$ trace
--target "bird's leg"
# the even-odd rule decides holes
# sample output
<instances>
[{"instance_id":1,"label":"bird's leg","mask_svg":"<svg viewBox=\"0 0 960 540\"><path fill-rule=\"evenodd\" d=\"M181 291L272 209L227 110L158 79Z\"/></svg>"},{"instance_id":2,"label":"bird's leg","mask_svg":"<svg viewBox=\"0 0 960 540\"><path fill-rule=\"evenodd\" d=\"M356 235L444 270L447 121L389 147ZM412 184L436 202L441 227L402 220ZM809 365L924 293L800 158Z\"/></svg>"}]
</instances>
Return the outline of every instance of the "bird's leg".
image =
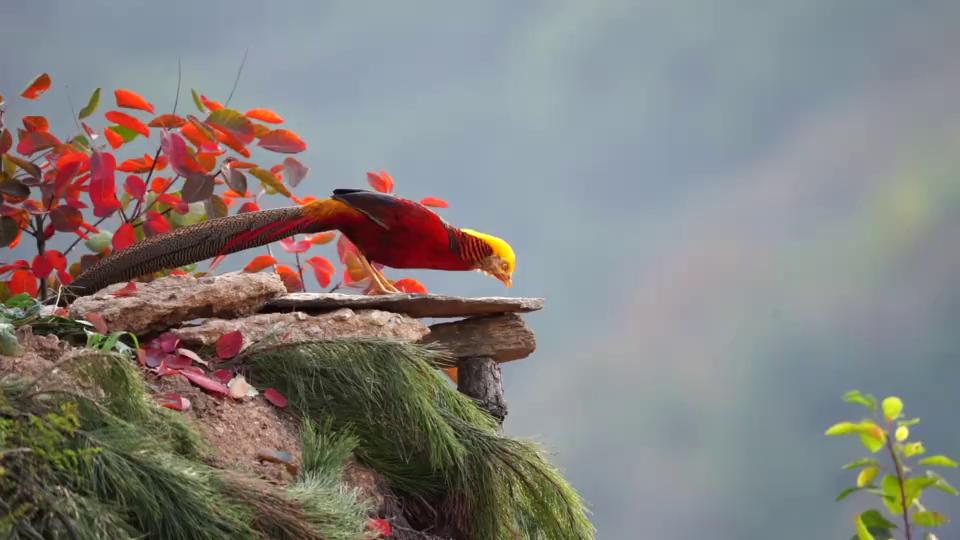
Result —
<instances>
[{"instance_id":1,"label":"bird's leg","mask_svg":"<svg viewBox=\"0 0 960 540\"><path fill-rule=\"evenodd\" d=\"M371 278L373 287L372 290L373 294L385 294L398 293L402 292L392 285L386 277L375 268L371 264L362 253L358 253L360 262L362 266Z\"/></svg>"}]
</instances>

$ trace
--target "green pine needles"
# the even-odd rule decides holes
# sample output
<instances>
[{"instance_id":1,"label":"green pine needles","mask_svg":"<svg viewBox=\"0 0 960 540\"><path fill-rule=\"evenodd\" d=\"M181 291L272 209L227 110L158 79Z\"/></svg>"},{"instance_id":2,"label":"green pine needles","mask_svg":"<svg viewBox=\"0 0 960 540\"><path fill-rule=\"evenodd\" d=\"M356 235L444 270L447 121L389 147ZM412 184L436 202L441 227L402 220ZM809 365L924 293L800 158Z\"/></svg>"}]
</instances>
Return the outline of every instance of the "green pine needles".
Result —
<instances>
[{"instance_id":1,"label":"green pine needles","mask_svg":"<svg viewBox=\"0 0 960 540\"><path fill-rule=\"evenodd\" d=\"M422 538L515 539L592 539L596 535L583 502L534 444L500 434L496 422L469 399L455 390L435 367L443 352L436 348L384 340L358 339L292 343L260 342L238 358L251 383L280 390L301 422L302 463L293 482L282 488L207 465L207 446L183 415L155 404L135 362L127 355L90 347L57 363L81 382L82 389L38 389L36 383L10 375L0 379L0 537L5 538L305 539L350 540L371 537L372 502L342 482L345 466L352 458L383 475L412 528L431 531Z\"/></svg>"},{"instance_id":2,"label":"green pine needles","mask_svg":"<svg viewBox=\"0 0 960 540\"><path fill-rule=\"evenodd\" d=\"M334 431L350 433L358 460L385 476L407 509L407 516L415 525L458 538L487 539L593 539L595 534L581 498L532 443L499 435L495 421L468 398L455 390L433 366L442 359L440 350L420 345L373 339L354 339L289 343L262 344L248 354L249 380L260 387L274 387L287 397L291 408L306 418L325 418Z\"/></svg>"},{"instance_id":3,"label":"green pine needles","mask_svg":"<svg viewBox=\"0 0 960 540\"><path fill-rule=\"evenodd\" d=\"M0 538L126 539L130 538L183 539L275 539L341 540L363 538L371 508L340 483L344 462L342 442L337 452L325 448L323 439L311 425L303 431L305 454L311 464L300 469L295 482L283 489L242 478L206 465L202 460L203 441L180 414L154 405L135 365L129 359L114 353L96 352L72 358L62 366L96 388L97 400L74 392L55 390L36 391L31 382L11 376L0 379ZM311 457L326 451L325 458Z\"/></svg>"}]
</instances>

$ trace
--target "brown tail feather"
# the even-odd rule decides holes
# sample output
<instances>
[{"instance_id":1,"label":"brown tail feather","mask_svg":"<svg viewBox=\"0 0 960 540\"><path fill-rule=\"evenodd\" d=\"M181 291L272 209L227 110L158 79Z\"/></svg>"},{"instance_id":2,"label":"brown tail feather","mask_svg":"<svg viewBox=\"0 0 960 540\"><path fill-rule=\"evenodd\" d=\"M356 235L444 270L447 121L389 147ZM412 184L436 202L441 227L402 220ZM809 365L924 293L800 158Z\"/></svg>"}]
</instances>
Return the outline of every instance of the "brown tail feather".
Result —
<instances>
[{"instance_id":1,"label":"brown tail feather","mask_svg":"<svg viewBox=\"0 0 960 540\"><path fill-rule=\"evenodd\" d=\"M275 234L248 234L280 224L290 225L289 230L284 232L283 238L296 234L322 232L331 228L328 224L310 219L305 219L302 206L296 206L247 213L210 220L144 239L123 250L111 254L80 274L66 289L66 293L62 298L62 304L79 296L92 294L109 285L170 268L174 268L191 264L215 257L267 244L280 239Z\"/></svg>"}]
</instances>

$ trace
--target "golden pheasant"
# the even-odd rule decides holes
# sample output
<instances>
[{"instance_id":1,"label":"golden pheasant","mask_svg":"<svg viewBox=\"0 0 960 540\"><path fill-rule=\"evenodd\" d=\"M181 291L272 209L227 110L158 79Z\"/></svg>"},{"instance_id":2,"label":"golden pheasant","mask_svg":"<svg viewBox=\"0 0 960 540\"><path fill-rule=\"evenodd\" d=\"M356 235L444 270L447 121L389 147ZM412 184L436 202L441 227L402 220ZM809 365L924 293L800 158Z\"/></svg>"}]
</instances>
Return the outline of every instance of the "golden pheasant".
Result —
<instances>
[{"instance_id":1,"label":"golden pheasant","mask_svg":"<svg viewBox=\"0 0 960 540\"><path fill-rule=\"evenodd\" d=\"M147 238L102 259L79 275L68 287L67 298L93 293L111 284L259 246L297 234L339 230L358 248L360 262L372 278L372 293L381 294L400 292L371 263L399 269L475 270L493 276L511 288L516 256L509 244L499 238L472 230L453 227L427 207L417 202L391 195L360 189L335 189L332 196L299 206L253 212L213 219Z\"/></svg>"}]
</instances>

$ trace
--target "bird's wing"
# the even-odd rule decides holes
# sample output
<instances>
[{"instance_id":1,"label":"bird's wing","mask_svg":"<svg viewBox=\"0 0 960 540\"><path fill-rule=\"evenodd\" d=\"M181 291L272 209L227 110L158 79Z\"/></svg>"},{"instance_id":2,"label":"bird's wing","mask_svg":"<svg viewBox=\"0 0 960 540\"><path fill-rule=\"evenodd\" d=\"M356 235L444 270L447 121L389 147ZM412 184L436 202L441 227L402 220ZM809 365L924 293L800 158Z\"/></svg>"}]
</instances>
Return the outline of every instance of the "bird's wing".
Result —
<instances>
[{"instance_id":1,"label":"bird's wing","mask_svg":"<svg viewBox=\"0 0 960 540\"><path fill-rule=\"evenodd\" d=\"M458 251L459 245L454 228L440 216L418 202L383 193L360 189L334 189L332 198L341 202L360 212L385 229L415 229L426 235L431 235L439 239L444 238L448 241L451 250Z\"/></svg>"},{"instance_id":2,"label":"bird's wing","mask_svg":"<svg viewBox=\"0 0 960 540\"><path fill-rule=\"evenodd\" d=\"M341 202L362 213L374 222L387 229L400 224L409 224L411 220L427 217L419 205L414 202L387 194L361 189L334 189L332 198Z\"/></svg>"}]
</instances>

